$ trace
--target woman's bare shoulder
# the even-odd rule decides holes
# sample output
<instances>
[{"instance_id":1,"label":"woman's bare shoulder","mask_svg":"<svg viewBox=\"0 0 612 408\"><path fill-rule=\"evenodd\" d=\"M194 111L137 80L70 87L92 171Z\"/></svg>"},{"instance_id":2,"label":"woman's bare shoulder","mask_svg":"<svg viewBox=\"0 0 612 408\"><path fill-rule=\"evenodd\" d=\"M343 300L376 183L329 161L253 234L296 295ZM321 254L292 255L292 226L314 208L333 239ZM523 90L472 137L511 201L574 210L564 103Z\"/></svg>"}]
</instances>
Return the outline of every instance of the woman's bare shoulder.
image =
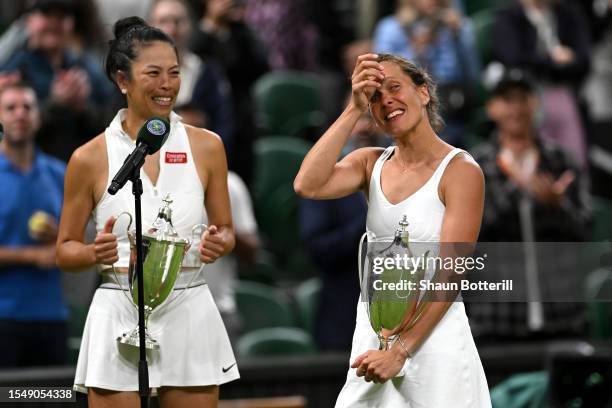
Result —
<instances>
[{"instance_id":1,"label":"woman's bare shoulder","mask_svg":"<svg viewBox=\"0 0 612 408\"><path fill-rule=\"evenodd\" d=\"M223 151L223 143L221 137L217 134L206 129L200 128L184 124L193 152L206 152L211 153Z\"/></svg>"},{"instance_id":2,"label":"woman's bare shoulder","mask_svg":"<svg viewBox=\"0 0 612 408\"><path fill-rule=\"evenodd\" d=\"M372 171L375 163L380 157L386 149L381 147L365 147L355 150L354 152L359 158L362 162L365 168L368 178Z\"/></svg>"},{"instance_id":3,"label":"woman's bare shoulder","mask_svg":"<svg viewBox=\"0 0 612 408\"><path fill-rule=\"evenodd\" d=\"M362 147L355 150L349 153L346 157L350 160L356 160L360 161L369 166L374 164L385 150L385 148L379 147Z\"/></svg>"},{"instance_id":4,"label":"woman's bare shoulder","mask_svg":"<svg viewBox=\"0 0 612 408\"><path fill-rule=\"evenodd\" d=\"M448 169L447 173L453 177L472 177L481 178L483 173L478 163L474 159L471 155L465 152L460 152L453 157L449 162L447 167Z\"/></svg>"},{"instance_id":5,"label":"woman's bare shoulder","mask_svg":"<svg viewBox=\"0 0 612 408\"><path fill-rule=\"evenodd\" d=\"M444 189L449 186L454 187L458 186L464 189L472 189L477 192L484 189L484 175L478 163L467 153L462 152L455 155L450 161L443 175L439 186Z\"/></svg>"},{"instance_id":6,"label":"woman's bare shoulder","mask_svg":"<svg viewBox=\"0 0 612 408\"><path fill-rule=\"evenodd\" d=\"M69 166L80 170L97 171L106 168L107 160L103 160L107 157L106 144L104 133L101 133L83 145L77 148L73 153L69 161Z\"/></svg>"}]
</instances>

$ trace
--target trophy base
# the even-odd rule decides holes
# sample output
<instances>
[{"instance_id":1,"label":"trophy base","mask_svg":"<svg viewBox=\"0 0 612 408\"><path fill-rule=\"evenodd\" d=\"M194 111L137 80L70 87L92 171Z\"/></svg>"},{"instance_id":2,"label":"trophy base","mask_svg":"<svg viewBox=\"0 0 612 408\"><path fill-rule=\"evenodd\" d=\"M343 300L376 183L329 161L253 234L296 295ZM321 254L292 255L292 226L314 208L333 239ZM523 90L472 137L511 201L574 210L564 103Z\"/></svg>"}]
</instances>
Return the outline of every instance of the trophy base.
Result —
<instances>
[{"instance_id":1,"label":"trophy base","mask_svg":"<svg viewBox=\"0 0 612 408\"><path fill-rule=\"evenodd\" d=\"M136 347L140 346L139 331L137 327L131 331L123 334L116 339L119 343ZM150 336L148 332L145 329L145 348L149 350L159 350L160 347L158 342Z\"/></svg>"}]
</instances>

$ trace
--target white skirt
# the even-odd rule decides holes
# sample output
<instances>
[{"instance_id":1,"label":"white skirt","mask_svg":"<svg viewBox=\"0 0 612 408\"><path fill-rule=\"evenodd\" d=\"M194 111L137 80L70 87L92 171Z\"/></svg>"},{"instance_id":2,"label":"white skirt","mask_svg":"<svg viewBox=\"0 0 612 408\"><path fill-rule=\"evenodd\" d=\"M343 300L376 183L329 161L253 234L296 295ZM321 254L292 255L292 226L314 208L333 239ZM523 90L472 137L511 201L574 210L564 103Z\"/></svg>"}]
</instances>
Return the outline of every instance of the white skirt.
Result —
<instances>
[{"instance_id":1,"label":"white skirt","mask_svg":"<svg viewBox=\"0 0 612 408\"><path fill-rule=\"evenodd\" d=\"M337 399L336 408L394 407L431 408L463 407L468 408L490 408L491 404L486 377L472 337L463 302L455 302L449 309L420 348L412 358L407 359L401 374L382 384L369 383L356 375L356 369L349 368L346 382ZM369 323L364 302L358 302L356 329L354 335L350 363L367 350L378 349L378 339Z\"/></svg>"},{"instance_id":2,"label":"white skirt","mask_svg":"<svg viewBox=\"0 0 612 408\"><path fill-rule=\"evenodd\" d=\"M197 386L218 385L240 378L228 336L207 284L201 284L187 289L174 290L166 302L179 293L186 291L180 298L154 310L149 319L148 332L160 345L160 350L147 350L150 387L154 389L165 386ZM75 390L86 393L89 387L120 391L138 391L138 369L139 351L137 347L120 344L116 339L124 333L137 327L137 311L132 302L119 289L99 287L96 291L90 307L85 326L77 365L74 386Z\"/></svg>"}]
</instances>

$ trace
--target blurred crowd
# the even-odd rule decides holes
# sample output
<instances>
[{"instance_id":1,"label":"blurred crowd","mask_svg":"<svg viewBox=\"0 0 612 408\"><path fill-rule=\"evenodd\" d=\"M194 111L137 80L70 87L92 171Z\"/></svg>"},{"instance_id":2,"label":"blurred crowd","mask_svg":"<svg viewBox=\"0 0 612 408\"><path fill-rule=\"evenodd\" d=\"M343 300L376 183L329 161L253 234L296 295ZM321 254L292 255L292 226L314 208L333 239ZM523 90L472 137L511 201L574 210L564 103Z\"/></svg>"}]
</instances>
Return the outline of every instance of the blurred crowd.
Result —
<instances>
[{"instance_id":1,"label":"blurred crowd","mask_svg":"<svg viewBox=\"0 0 612 408\"><path fill-rule=\"evenodd\" d=\"M387 52L403 56L426 68L437 83L446 126L439 135L446 141L471 153L484 170L487 188L481 241L603 241L611 238L612 209L612 141L612 0L147 0L34 0L0 3L0 122L5 126L0 152L0 188L16 196L0 203L0 344L18 350L48 342L52 350L80 330L73 328L62 298L61 273L53 264L53 242L61 205L63 167L76 148L101 132L123 102L117 90L103 75L102 58L115 19L136 14L173 37L179 53L182 84L176 108L184 121L217 132L224 142L230 166L230 191L237 242L235 254L206 273L233 341L253 330L253 296L286 299L292 317L277 325L300 327L312 338L315 349L349 351L359 290L357 275L357 243L365 229L366 201L362 193L325 203L297 199L291 185L304 154L341 110L350 89L350 76L358 55L368 52ZM568 325L557 325L551 308L504 307L473 307L475 333L498 338L528 338L535 333L553 336L586 336L588 324L583 305L563 311ZM366 146L387 146L392 142L364 116L345 151ZM41 365L69 361L66 353L41 352L39 356L0 358L0 366ZM87 299L70 304L74 318ZM25 342L6 343L17 329Z\"/></svg>"}]
</instances>

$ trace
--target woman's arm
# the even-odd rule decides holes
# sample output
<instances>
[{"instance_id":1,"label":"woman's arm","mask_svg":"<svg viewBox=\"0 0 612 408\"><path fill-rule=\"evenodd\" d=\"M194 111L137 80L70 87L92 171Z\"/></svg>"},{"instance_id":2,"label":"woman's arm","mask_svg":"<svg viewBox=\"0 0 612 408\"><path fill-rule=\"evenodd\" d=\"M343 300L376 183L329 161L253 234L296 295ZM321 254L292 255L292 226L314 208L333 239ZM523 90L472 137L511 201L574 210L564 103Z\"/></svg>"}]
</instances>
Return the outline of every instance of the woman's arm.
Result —
<instances>
[{"instance_id":1,"label":"woman's arm","mask_svg":"<svg viewBox=\"0 0 612 408\"><path fill-rule=\"evenodd\" d=\"M484 201L484 177L480 168L472 159L462 155L451 161L441 181L441 198L446 208L441 230L440 243L475 243L478 237L482 216ZM371 350L361 355L353 362L352 367L357 369L357 374L375 382L383 382L395 376L402 368L406 359L415 353L447 311L453 302L435 301L430 303L423 315L413 327L400 334L401 340L395 342L394 346L388 351ZM453 254L443 253L445 249L452 246L441 245L442 250L439 256L443 259Z\"/></svg>"},{"instance_id":2,"label":"woman's arm","mask_svg":"<svg viewBox=\"0 0 612 408\"><path fill-rule=\"evenodd\" d=\"M57 263L60 268L66 271L77 272L88 268L98 263L111 265L118 260L116 238L111 232L114 219L110 218L107 222L103 233L98 234L93 244L85 244L84 238L87 222L95 204L94 186L101 176L105 179L107 172L106 166L107 160L100 160L100 156L106 156L105 150L100 137L75 150L68 164L65 179L64 199L57 240Z\"/></svg>"},{"instance_id":3,"label":"woman's arm","mask_svg":"<svg viewBox=\"0 0 612 408\"><path fill-rule=\"evenodd\" d=\"M191 147L199 177L205 187L205 206L209 224L209 228L203 233L199 249L201 262L212 263L218 258L230 252L234 247L235 243L227 181L227 163L223 143L218 135L205 130L187 126Z\"/></svg>"},{"instance_id":4,"label":"woman's arm","mask_svg":"<svg viewBox=\"0 0 612 408\"><path fill-rule=\"evenodd\" d=\"M340 116L316 143L306 156L294 181L294 188L297 194L304 198L315 199L329 199L343 197L359 190L365 185L367 158L372 149L360 149L353 152L337 163L342 150L359 118L367 111L370 98L380 85L383 78L382 65L375 61L376 54L366 54L359 56L352 78L352 96L348 105Z\"/></svg>"}]
</instances>

